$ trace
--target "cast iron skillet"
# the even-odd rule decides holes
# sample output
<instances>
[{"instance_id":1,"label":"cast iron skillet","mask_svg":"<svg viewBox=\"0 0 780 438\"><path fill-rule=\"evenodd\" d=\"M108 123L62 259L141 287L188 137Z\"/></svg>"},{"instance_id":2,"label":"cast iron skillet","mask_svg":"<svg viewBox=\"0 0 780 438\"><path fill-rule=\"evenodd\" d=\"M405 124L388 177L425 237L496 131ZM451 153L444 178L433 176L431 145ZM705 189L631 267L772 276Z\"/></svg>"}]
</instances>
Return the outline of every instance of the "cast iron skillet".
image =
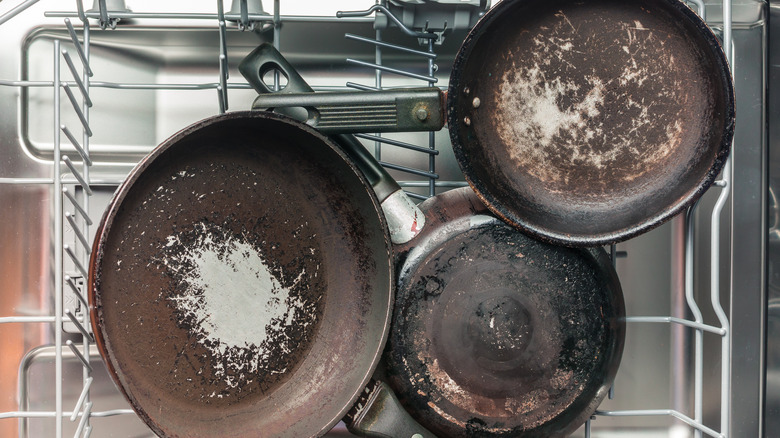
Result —
<instances>
[{"instance_id":1,"label":"cast iron skillet","mask_svg":"<svg viewBox=\"0 0 780 438\"><path fill-rule=\"evenodd\" d=\"M283 116L257 112L234 112L206 119L183 130L161 144L134 169L116 193L99 226L91 257L89 277L91 318L97 344L112 377L139 416L161 437L315 436L323 434L345 415L371 376L385 342L394 288L390 241L378 201L364 177L328 138Z\"/></svg>"},{"instance_id":2,"label":"cast iron skillet","mask_svg":"<svg viewBox=\"0 0 780 438\"><path fill-rule=\"evenodd\" d=\"M679 0L515 0L500 2L482 17L465 39L454 62L447 95L446 116L455 155L467 181L496 215L538 238L569 246L596 246L625 240L654 228L692 204L711 185L726 160L733 136L735 111L731 74L717 38L700 18ZM253 108L305 106L310 114L307 123L318 126L327 119L327 132L338 132L333 116L345 101L356 116L337 119L350 127L343 132L394 131L384 127L387 106L395 108L394 118L408 130L440 129L435 98L427 98L428 88L416 104L409 99L413 90L312 95L260 96Z\"/></svg>"},{"instance_id":3,"label":"cast iron skillet","mask_svg":"<svg viewBox=\"0 0 780 438\"><path fill-rule=\"evenodd\" d=\"M625 333L622 290L609 258L601 248L589 250L567 248L536 241L491 215L472 190L466 187L437 195L421 204L425 225L411 241L394 245L398 286L386 362L389 382L411 415L424 427L440 436L562 436L576 429L593 413L609 390L621 359ZM270 45L260 45L238 68L259 93L272 92L261 80L270 65L282 71L288 79L287 88L311 89L285 58ZM429 432L404 425L393 431L392 420L382 419L382 410L365 401L366 407L353 409L347 421L351 431L369 436L410 436L409 431L430 437ZM356 165L387 181L390 177L352 136L341 135L335 138Z\"/></svg>"}]
</instances>

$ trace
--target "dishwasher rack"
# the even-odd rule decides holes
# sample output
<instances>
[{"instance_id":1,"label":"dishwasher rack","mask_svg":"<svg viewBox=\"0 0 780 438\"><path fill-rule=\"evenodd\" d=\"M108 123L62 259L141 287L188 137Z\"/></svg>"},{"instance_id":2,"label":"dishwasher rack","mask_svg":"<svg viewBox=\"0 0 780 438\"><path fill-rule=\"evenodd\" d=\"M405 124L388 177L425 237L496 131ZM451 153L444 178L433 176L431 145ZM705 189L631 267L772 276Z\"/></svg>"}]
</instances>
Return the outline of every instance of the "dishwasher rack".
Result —
<instances>
[{"instance_id":1,"label":"dishwasher rack","mask_svg":"<svg viewBox=\"0 0 780 438\"><path fill-rule=\"evenodd\" d=\"M373 21L372 15L385 15L407 34L411 45L424 39L423 50L382 41L383 30L377 30L375 39L349 34L345 38L375 46L376 55L373 63L348 58L347 63L375 71L375 83L371 85L348 82L345 87L364 90L383 89L383 75L391 74L422 81L429 86L438 86L435 46L436 34L407 28L384 4L377 4L366 10L334 17L294 17L280 14L280 0L273 0L273 14L258 13L244 0L238 2L238 10L225 12L220 0L214 13L163 13L108 10L105 0L96 1L96 9L85 11L80 0L75 0L75 10L46 10L45 17L62 19L70 39L53 38L52 81L34 81L0 78L0 86L23 90L37 88L50 90L53 95L54 119L51 131L53 146L51 176L42 178L21 178L0 176L0 185L40 185L51 188L53 203L52 224L53 314L41 316L0 315L0 324L45 324L53 333L55 372L55 408L51 411L31 411L20 405L19 410L0 412L0 421L19 421L19 436L26 436L27 419L49 418L54 420L56 438L63 436L63 420L78 423L74 437L91 436L93 418L134 414L130 409L103 410L91 400L92 372L96 364L84 283L91 249L90 230L94 231L96 219L88 214L94 186L116 186L122 180L94 179L89 175L92 166L90 114L101 109L93 106L91 91L98 88L127 89L214 90L220 114L230 110L230 91L251 89L245 82L230 82L227 36L229 32L252 31L256 25L272 28L276 48L284 38L283 23L294 20L326 21L337 24L346 20ZM215 31L219 33L219 54L213 61L219 68L219 75L210 83L155 84L96 81L90 63L90 43L93 32L109 32L122 25L122 20L200 20L217 24ZM721 305L721 285L718 270L713 268L710 274L710 304L717 316L718 325L706 324L694 293L695 222L694 205L680 222L684 238L684 297L692 317L664 316L628 316L629 329L644 324L667 324L682 327L694 334L693 413L672 409L598 410L592 420L602 417L664 416L676 419L696 436L730 437L729 424L732 395L727 358L732 355L729 318ZM441 189L466 185L463 181L441 181L436 171L437 133L431 132L423 146L378 135L358 135L374 145L374 155L389 169L419 178L401 183L415 199L427 199ZM703 353L705 332L719 337L721 358L720 427L705 427L703 420L704 357ZM710 214L710 266L721 266L721 213L729 197L733 163L729 159L720 178L711 190L720 192ZM428 168L419 169L380 160L385 146L402 148L428 157ZM419 58L423 74L391 67L382 61L385 50L398 50ZM74 406L64 406L62 383L69 379L81 379L83 389ZM721 30L724 47L732 48L731 0L723 0ZM25 0L0 16L0 26L16 17L39 0ZM66 375L63 370L64 355L77 359L82 365L81 376ZM704 17L705 5L702 0L688 2ZM64 340L64 333L79 333L82 341ZM585 437L595 435L590 420L584 428ZM624 254L612 245L613 262ZM327 91L344 87L315 86L316 90ZM68 309L64 303L70 294L76 299ZM273 79L276 87L284 79L277 73ZM20 400L25 398L26 387L20 387ZM733 52L728 49L727 57L733 66ZM70 2L60 2L65 9Z\"/></svg>"}]
</instances>

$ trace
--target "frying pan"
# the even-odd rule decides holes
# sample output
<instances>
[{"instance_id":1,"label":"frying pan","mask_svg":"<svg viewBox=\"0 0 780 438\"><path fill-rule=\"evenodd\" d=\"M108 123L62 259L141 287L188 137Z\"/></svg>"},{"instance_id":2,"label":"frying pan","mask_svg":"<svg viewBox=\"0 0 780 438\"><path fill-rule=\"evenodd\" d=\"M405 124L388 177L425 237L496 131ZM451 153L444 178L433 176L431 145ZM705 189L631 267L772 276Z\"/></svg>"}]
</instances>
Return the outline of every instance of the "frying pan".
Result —
<instances>
[{"instance_id":1,"label":"frying pan","mask_svg":"<svg viewBox=\"0 0 780 438\"><path fill-rule=\"evenodd\" d=\"M346 413L366 385L381 354L389 323L394 285L390 240L378 200L364 176L328 138L281 115L256 112L233 112L201 121L170 137L139 163L115 194L97 230L89 270L91 322L97 343L112 378L141 418L161 437L317 436L325 433Z\"/></svg>"},{"instance_id":2,"label":"frying pan","mask_svg":"<svg viewBox=\"0 0 780 438\"><path fill-rule=\"evenodd\" d=\"M733 137L735 110L730 72L717 38L700 18L680 0L517 0L501 2L486 13L469 33L455 59L447 93L446 116L455 155L467 181L495 215L541 239L569 246L596 246L625 240L654 228L686 208L705 192L724 164ZM351 100L353 118L339 121L328 118L322 132L353 132L438 129L441 110L430 97L415 106L405 92L394 101L393 92L298 95L259 96L254 108L305 106L309 124L319 126L321 115L338 113L340 103ZM386 129L387 119L376 117L389 112L404 126ZM372 104L371 99L383 102L381 106ZM381 120L373 125L365 120Z\"/></svg>"},{"instance_id":3,"label":"frying pan","mask_svg":"<svg viewBox=\"0 0 780 438\"><path fill-rule=\"evenodd\" d=\"M422 233L407 250L400 266L391 331L384 358L389 383L415 420L440 437L565 437L581 426L593 413L610 390L622 356L625 333L625 312L622 290L610 259L602 248L583 249L563 247L534 240L490 214L471 189L466 187L438 195L420 205L435 233Z\"/></svg>"},{"instance_id":4,"label":"frying pan","mask_svg":"<svg viewBox=\"0 0 780 438\"><path fill-rule=\"evenodd\" d=\"M571 249L535 241L491 215L473 191L466 187L437 195L420 205L426 224L411 241L394 245L399 288L397 292L386 363L391 385L418 423L441 436L463 436L476 433L480 436L561 436L576 429L591 415L606 394L619 365L625 336L623 299L619 281L603 249ZM274 67L287 75L289 89L304 90L309 86L281 54L268 44L259 46L238 67L259 93L273 92L261 81L265 72ZM409 436L414 427L403 424L394 429L391 420L383 419L383 409L375 409L368 401L388 406L390 413L398 415L389 396L363 397L361 408L351 411L347 421L351 431L367 436ZM359 168L370 168L384 179L392 179L352 136L342 135L336 139ZM365 391L382 393L382 386L372 386Z\"/></svg>"}]
</instances>

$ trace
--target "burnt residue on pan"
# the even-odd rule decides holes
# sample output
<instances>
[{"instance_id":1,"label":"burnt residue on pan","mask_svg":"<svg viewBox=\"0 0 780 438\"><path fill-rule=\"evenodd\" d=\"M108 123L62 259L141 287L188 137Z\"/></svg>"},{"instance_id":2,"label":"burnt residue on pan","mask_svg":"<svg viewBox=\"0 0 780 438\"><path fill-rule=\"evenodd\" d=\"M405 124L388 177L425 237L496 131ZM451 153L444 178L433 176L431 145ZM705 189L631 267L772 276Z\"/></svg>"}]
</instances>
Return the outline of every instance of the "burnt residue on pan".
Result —
<instances>
[{"instance_id":1,"label":"burnt residue on pan","mask_svg":"<svg viewBox=\"0 0 780 438\"><path fill-rule=\"evenodd\" d=\"M400 284L389 345L386 355L390 382L409 411L427 428L441 436L563 436L580 426L593 411L604 396L622 355L624 309L621 291L613 272L605 263L607 255L549 245L532 240L508 226L489 221L454 237L424 259L413 263L412 282Z\"/></svg>"},{"instance_id":2,"label":"burnt residue on pan","mask_svg":"<svg viewBox=\"0 0 780 438\"><path fill-rule=\"evenodd\" d=\"M157 165L156 186L138 190L142 197L127 199L124 204L133 211L115 225L116 259L112 275L138 282L136 293L112 291L111 296L126 299L125 306L111 306L115 319L127 321L131 313L139 326L129 329L150 337L136 346L150 350L142 365L160 376L159 388L169 393L207 403L239 403L243 398L271 391L290 376L307 352L320 319L326 288L321 243L306 209L298 209L295 215L285 208L275 209L256 208L257 205L285 205L295 195L283 187L267 187L257 167L241 163L234 154L222 155L215 149L210 151L200 151L196 158L181 160L179 165ZM156 339L159 333L168 333L168 339ZM253 163L248 155L245 162Z\"/></svg>"},{"instance_id":3,"label":"burnt residue on pan","mask_svg":"<svg viewBox=\"0 0 780 438\"><path fill-rule=\"evenodd\" d=\"M529 0L497 5L471 32L455 62L455 72L450 84L449 124L456 156L469 182L496 214L544 239L575 246L602 244L626 239L659 223L691 202L711 183L728 153L734 122L733 93L727 64L715 37L685 5L676 0L548 0Z\"/></svg>"}]
</instances>

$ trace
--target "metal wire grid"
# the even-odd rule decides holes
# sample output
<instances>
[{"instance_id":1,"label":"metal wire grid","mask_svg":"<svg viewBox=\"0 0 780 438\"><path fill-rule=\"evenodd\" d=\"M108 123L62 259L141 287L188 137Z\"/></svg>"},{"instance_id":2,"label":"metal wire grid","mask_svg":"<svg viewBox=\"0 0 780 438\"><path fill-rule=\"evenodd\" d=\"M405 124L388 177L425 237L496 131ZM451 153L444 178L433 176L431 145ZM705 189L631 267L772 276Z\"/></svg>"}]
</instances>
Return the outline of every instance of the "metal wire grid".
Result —
<instances>
[{"instance_id":1,"label":"metal wire grid","mask_svg":"<svg viewBox=\"0 0 780 438\"><path fill-rule=\"evenodd\" d=\"M79 60L75 63L69 52L61 48L61 40L54 39L52 82L0 80L0 87L51 87L54 99L54 162L52 178L0 178L0 184L32 184L53 185L54 195L54 316L0 316L0 324L21 324L42 323L53 324L55 355L55 411L20 411L0 412L0 419L20 419L20 435L24 436L25 420L31 418L68 418L71 422L79 421L74 437L89 437L92 431L89 419L134 413L129 409L95 411L89 397L91 384L90 344L95 340L90 332L89 312L77 317L70 309L63 309L65 285L87 309L85 293L63 269L63 261L66 254L84 279L91 249L87 237L93 222L87 213L92 192L89 171L91 164L89 145L92 132L89 125L90 87L129 89L190 90L216 89L220 113L228 111L228 88L250 88L249 84L228 83L228 50L226 42L226 20L237 21L239 30L252 29L255 23L271 24L274 30L274 43L278 49L281 34L279 25L289 17L280 16L280 0L274 0L274 16L247 13L246 0L240 2L240 13L224 14L222 1L217 0L217 14L109 12L104 0L99 0L97 11L85 12L80 0L76 0L76 11L46 11L45 17L62 17ZM217 20L220 39L219 76L217 83L163 84L135 84L90 81L93 74L89 63L90 41L90 19L96 19L102 29L115 29L118 20L131 18ZM694 416L673 409L597 411L593 417L666 416L678 419L692 428L695 436L728 437L731 396L729 361L725 359L730 357L729 321L720 302L720 281L717 269L710 269L710 301L721 326L704 324L701 311L694 297L694 220L695 204L685 214L685 299L693 316L692 320L667 316L628 316L626 322L674 324L689 328L695 333L694 376ZM381 90L383 72L424 80L432 87L437 83L434 47L435 35L408 29L380 3L366 11L339 13L339 17L361 17L376 13L383 13L411 37L427 39L427 52L382 42L380 29L373 40L347 33L347 38L376 45L375 64L349 59L349 63L361 65L375 70L375 86L347 83L348 87L364 90ZM463 185L456 182L437 182L435 132L430 132L427 148L374 135L359 135L363 139L375 142L375 156L386 167L427 178L428 196L408 193L421 200L436 194L436 188ZM703 425L703 337L705 332L721 336L721 397L720 432ZM710 267L719 266L721 245L719 236L721 213L730 194L733 163L729 157L719 180L714 185L720 192L710 217L711 229ZM77 402L68 412L63 405L63 346L82 362L82 390ZM383 143L429 154L428 170L417 170L381 161L381 148ZM400 50L427 59L427 76L387 67L382 62L382 49ZM722 41L730 65L733 59L731 0L723 0L723 18ZM65 94L81 125L81 143L69 128L61 123L62 106L61 91ZM78 345L70 341L62 342L64 316L82 333L83 341ZM0 17L0 26L39 1L25 0ZM63 133L78 154L80 166L61 151ZM64 242L63 233L65 221L75 235L73 245ZM704 20L705 7L702 0L686 0L695 7ZM70 184L81 187L81 200L65 186ZM63 80L62 63L63 59L70 73L70 80ZM62 421L56 421L55 437L62 438ZM71 19L76 17L81 28L81 42ZM329 20L325 17L295 17L296 20ZM591 420L585 424L585 437L591 437ZM614 244L611 249L613 264L618 257ZM65 210L65 201L73 207L74 213ZM274 79L277 88L281 77L277 72ZM411 182L403 185L418 186L422 183ZM72 88L78 88L79 100Z\"/></svg>"}]
</instances>

